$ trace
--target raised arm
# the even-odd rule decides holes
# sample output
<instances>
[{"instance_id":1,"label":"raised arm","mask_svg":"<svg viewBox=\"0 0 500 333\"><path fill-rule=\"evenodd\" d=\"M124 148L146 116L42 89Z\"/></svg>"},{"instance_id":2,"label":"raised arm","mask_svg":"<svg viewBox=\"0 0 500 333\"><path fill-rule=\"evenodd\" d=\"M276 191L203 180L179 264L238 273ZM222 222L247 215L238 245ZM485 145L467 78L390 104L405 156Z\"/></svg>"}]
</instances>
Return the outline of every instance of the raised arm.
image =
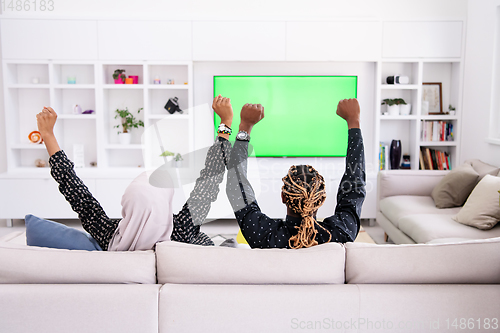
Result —
<instances>
[{"instance_id":1,"label":"raised arm","mask_svg":"<svg viewBox=\"0 0 500 333\"><path fill-rule=\"evenodd\" d=\"M59 185L59 190L70 204L72 208L77 214L82 223L83 228L97 241L103 250L106 250L120 220L113 220L108 217L99 203L93 196L88 189L74 171L74 165L60 148L53 131L57 118L56 112L51 107L45 107L36 117L37 119L38 128L44 141L50 157L49 162L51 169L51 175Z\"/></svg>"},{"instance_id":2,"label":"raised arm","mask_svg":"<svg viewBox=\"0 0 500 333\"><path fill-rule=\"evenodd\" d=\"M348 145L346 159L346 168L338 189L337 198L337 203L334 215L325 219L323 224L328 230L341 231L337 234L337 241L342 242L354 241L359 231L361 209L366 195L365 184L366 180L365 171L365 162L363 141L360 128L360 109L357 99L350 99L339 102L337 110L337 114L348 122Z\"/></svg>"}]
</instances>

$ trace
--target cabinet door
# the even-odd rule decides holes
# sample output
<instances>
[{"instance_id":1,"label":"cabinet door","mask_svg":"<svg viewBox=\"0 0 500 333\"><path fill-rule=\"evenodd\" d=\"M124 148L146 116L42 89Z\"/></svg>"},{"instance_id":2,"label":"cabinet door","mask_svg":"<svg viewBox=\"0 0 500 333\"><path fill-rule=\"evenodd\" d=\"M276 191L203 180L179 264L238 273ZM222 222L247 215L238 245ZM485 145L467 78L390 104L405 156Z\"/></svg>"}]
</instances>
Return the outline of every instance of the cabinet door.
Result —
<instances>
[{"instance_id":1,"label":"cabinet door","mask_svg":"<svg viewBox=\"0 0 500 333\"><path fill-rule=\"evenodd\" d=\"M1 23L2 52L5 59L93 59L97 59L97 22L80 20L76 21L64 20L15 20L3 19Z\"/></svg>"},{"instance_id":2,"label":"cabinet door","mask_svg":"<svg viewBox=\"0 0 500 333\"><path fill-rule=\"evenodd\" d=\"M286 52L287 60L296 61L347 61L360 60L374 61L380 57L381 49L380 43L381 37L381 27L379 22L366 22L361 21L357 22L287 22Z\"/></svg>"},{"instance_id":3,"label":"cabinet door","mask_svg":"<svg viewBox=\"0 0 500 333\"><path fill-rule=\"evenodd\" d=\"M193 22L193 60L198 61L266 61L285 60L285 22Z\"/></svg>"},{"instance_id":4,"label":"cabinet door","mask_svg":"<svg viewBox=\"0 0 500 333\"><path fill-rule=\"evenodd\" d=\"M448 57L461 57L462 43L462 27L463 25L461 21L450 21L444 22L439 21L435 22L384 22L383 27L383 37L382 48L383 57L427 57L431 58Z\"/></svg>"},{"instance_id":5,"label":"cabinet door","mask_svg":"<svg viewBox=\"0 0 500 333\"><path fill-rule=\"evenodd\" d=\"M32 214L44 218L78 218L77 214L73 212L70 205L59 192L57 183L52 179L0 179L0 218L11 218L22 219L28 214ZM82 180L93 194L95 187L94 180L86 179Z\"/></svg>"},{"instance_id":6,"label":"cabinet door","mask_svg":"<svg viewBox=\"0 0 500 333\"><path fill-rule=\"evenodd\" d=\"M106 59L141 60L161 60L165 61L178 60L191 60L192 56L191 45L191 23L186 21L99 21L98 26L99 59Z\"/></svg>"}]
</instances>

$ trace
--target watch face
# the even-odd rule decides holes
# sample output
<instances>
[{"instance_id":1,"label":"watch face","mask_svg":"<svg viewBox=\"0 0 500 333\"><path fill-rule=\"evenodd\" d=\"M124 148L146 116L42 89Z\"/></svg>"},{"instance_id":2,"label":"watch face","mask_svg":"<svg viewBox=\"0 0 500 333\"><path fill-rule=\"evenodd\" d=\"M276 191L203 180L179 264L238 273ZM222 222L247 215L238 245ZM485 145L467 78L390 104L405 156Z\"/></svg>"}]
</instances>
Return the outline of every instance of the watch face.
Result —
<instances>
[{"instance_id":1,"label":"watch face","mask_svg":"<svg viewBox=\"0 0 500 333\"><path fill-rule=\"evenodd\" d=\"M242 140L249 140L249 136L248 133L241 131L243 132L239 132L237 135L237 139Z\"/></svg>"}]
</instances>

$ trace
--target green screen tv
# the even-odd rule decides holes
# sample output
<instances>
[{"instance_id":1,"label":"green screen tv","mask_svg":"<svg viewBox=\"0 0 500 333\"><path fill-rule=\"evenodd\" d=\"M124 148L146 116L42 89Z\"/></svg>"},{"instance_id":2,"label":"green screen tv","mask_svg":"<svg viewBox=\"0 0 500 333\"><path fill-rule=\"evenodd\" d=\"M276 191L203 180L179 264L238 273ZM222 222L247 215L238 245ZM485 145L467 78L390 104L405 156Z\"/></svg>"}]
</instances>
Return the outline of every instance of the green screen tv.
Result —
<instances>
[{"instance_id":1,"label":"green screen tv","mask_svg":"<svg viewBox=\"0 0 500 333\"><path fill-rule=\"evenodd\" d=\"M220 94L231 99L234 115L230 140L234 140L238 131L242 106L247 103L263 105L265 117L253 128L250 136L255 156L260 157L335 157L346 156L348 132L347 122L335 114L339 100L357 97L357 76L214 76L214 97ZM214 113L215 134L221 119Z\"/></svg>"}]
</instances>

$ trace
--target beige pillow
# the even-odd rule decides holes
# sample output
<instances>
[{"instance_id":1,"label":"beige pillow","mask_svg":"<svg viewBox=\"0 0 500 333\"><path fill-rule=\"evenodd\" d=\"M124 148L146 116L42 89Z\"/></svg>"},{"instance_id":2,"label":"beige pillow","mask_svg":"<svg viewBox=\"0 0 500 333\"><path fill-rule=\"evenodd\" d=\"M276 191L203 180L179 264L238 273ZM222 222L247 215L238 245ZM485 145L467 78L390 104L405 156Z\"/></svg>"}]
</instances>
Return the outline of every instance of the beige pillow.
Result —
<instances>
[{"instance_id":1,"label":"beige pillow","mask_svg":"<svg viewBox=\"0 0 500 333\"><path fill-rule=\"evenodd\" d=\"M464 206L457 215L452 218L460 223L478 228L479 229L490 229L496 225L500 219L500 209L497 192L500 188L500 178L490 175L486 175L477 185L471 193Z\"/></svg>"},{"instance_id":2,"label":"beige pillow","mask_svg":"<svg viewBox=\"0 0 500 333\"><path fill-rule=\"evenodd\" d=\"M346 283L351 284L496 284L500 283L500 265L491 263L500 262L500 237L480 240L473 240L459 243L437 244L412 244L390 245L378 245L358 243L346 243Z\"/></svg>"},{"instance_id":3,"label":"beige pillow","mask_svg":"<svg viewBox=\"0 0 500 333\"><path fill-rule=\"evenodd\" d=\"M465 163L470 164L479 175L479 177L478 182L488 174L492 175L493 176L498 175L496 174L500 172L500 168L483 162L477 159L469 159L471 160L466 160Z\"/></svg>"},{"instance_id":4,"label":"beige pillow","mask_svg":"<svg viewBox=\"0 0 500 333\"><path fill-rule=\"evenodd\" d=\"M451 170L434 188L431 195L437 208L448 208L462 206L478 181L479 175L470 164L465 163Z\"/></svg>"},{"instance_id":5,"label":"beige pillow","mask_svg":"<svg viewBox=\"0 0 500 333\"><path fill-rule=\"evenodd\" d=\"M246 249L212 246L201 246L170 241L157 243L156 248L158 283L197 284L344 284L345 258L345 251L343 245L336 243L328 243L306 248L294 250L288 249Z\"/></svg>"}]
</instances>

